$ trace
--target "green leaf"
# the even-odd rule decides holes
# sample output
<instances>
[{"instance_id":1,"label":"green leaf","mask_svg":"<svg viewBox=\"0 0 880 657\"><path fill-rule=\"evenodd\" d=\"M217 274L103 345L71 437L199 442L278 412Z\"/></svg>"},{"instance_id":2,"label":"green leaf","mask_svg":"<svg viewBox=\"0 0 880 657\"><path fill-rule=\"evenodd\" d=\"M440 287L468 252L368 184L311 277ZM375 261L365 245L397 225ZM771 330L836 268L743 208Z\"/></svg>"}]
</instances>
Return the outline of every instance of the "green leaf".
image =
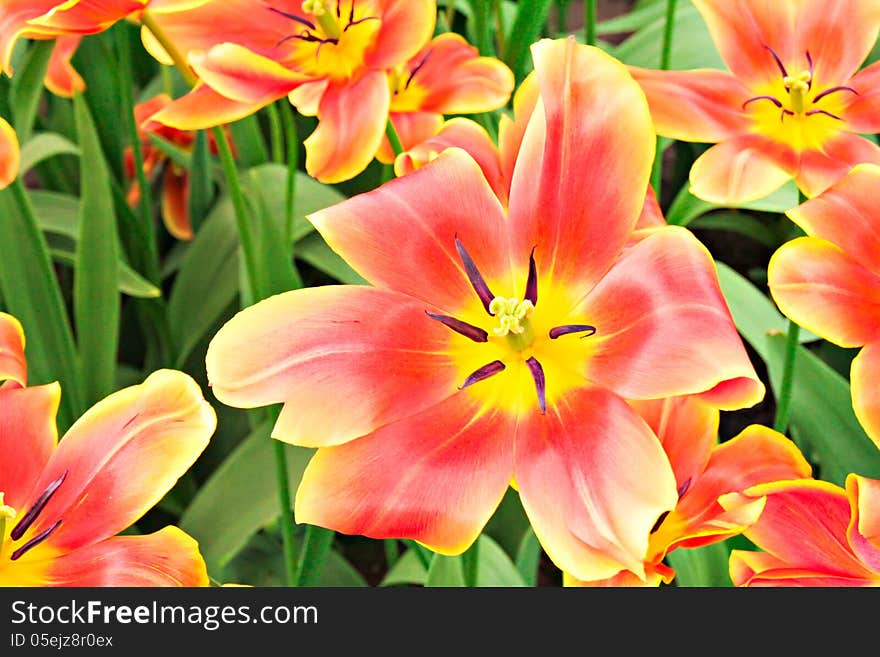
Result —
<instances>
[{"instance_id":1,"label":"green leaf","mask_svg":"<svg viewBox=\"0 0 880 657\"><path fill-rule=\"evenodd\" d=\"M251 168L267 163L269 158L264 139L256 115L253 114L230 125L231 139L235 151L237 164L242 168Z\"/></svg>"},{"instance_id":2,"label":"green leaf","mask_svg":"<svg viewBox=\"0 0 880 657\"><path fill-rule=\"evenodd\" d=\"M728 547L724 541L696 548L679 548L670 552L667 558L671 567L676 570L675 585L682 587L732 587L728 569L729 553Z\"/></svg>"},{"instance_id":3,"label":"green leaf","mask_svg":"<svg viewBox=\"0 0 880 657\"><path fill-rule=\"evenodd\" d=\"M334 550L330 550L327 555L326 561L323 566L317 586L324 587L367 587L368 583L360 573L344 557Z\"/></svg>"},{"instance_id":4,"label":"green leaf","mask_svg":"<svg viewBox=\"0 0 880 657\"><path fill-rule=\"evenodd\" d=\"M462 564L462 560L460 556L447 556L435 554L430 565L424 585L427 587L465 587L465 582Z\"/></svg>"},{"instance_id":5,"label":"green leaf","mask_svg":"<svg viewBox=\"0 0 880 657\"><path fill-rule=\"evenodd\" d=\"M413 584L420 585L424 585L427 575L427 570L421 561L417 553L413 549L409 549L399 558L395 564L386 574L379 586L411 585Z\"/></svg>"},{"instance_id":6,"label":"green leaf","mask_svg":"<svg viewBox=\"0 0 880 657\"><path fill-rule=\"evenodd\" d=\"M486 535L481 535L478 539L478 566L476 584L481 587L525 587L527 584L520 572L499 544Z\"/></svg>"},{"instance_id":7,"label":"green leaf","mask_svg":"<svg viewBox=\"0 0 880 657\"><path fill-rule=\"evenodd\" d=\"M754 240L770 248L774 249L779 245L781 240L767 222L748 214L734 211L722 211L702 216L690 223L689 228L694 229L724 230L734 232Z\"/></svg>"},{"instance_id":8,"label":"green leaf","mask_svg":"<svg viewBox=\"0 0 880 657\"><path fill-rule=\"evenodd\" d=\"M792 410L791 425L807 458L819 464L819 471L814 476L842 486L848 473L853 473L872 478L880 478L880 453L877 446L868 438L854 414L849 383L832 368L809 350L799 346L796 359L791 406ZM776 333L767 337L768 369L772 386L776 391L781 383L787 336Z\"/></svg>"},{"instance_id":9,"label":"green leaf","mask_svg":"<svg viewBox=\"0 0 880 657\"><path fill-rule=\"evenodd\" d=\"M118 262L118 279L119 291L133 298L157 298L161 296L161 290L145 279L123 262ZM46 237L50 247L50 252L53 260L58 263L74 267L76 262L76 250L75 243L67 239L57 240L50 235Z\"/></svg>"},{"instance_id":10,"label":"green leaf","mask_svg":"<svg viewBox=\"0 0 880 657\"><path fill-rule=\"evenodd\" d=\"M154 133L150 133L148 136L152 144L174 164L184 169L190 170L193 165L193 156L191 152L181 147Z\"/></svg>"},{"instance_id":11,"label":"green leaf","mask_svg":"<svg viewBox=\"0 0 880 657\"><path fill-rule=\"evenodd\" d=\"M207 131L201 130L196 133L191 156L191 165L189 169L189 178L190 192L188 209L191 224L194 234L198 231L206 216L213 198L214 190L211 172L212 163L208 146Z\"/></svg>"},{"instance_id":12,"label":"green leaf","mask_svg":"<svg viewBox=\"0 0 880 657\"><path fill-rule=\"evenodd\" d=\"M29 382L33 385L59 381L63 391L59 413L59 431L63 432L85 410L80 389L80 374L71 328L59 286L52 267L48 246L38 224L28 197L19 180L0 194L0 244L15 246L6 249L0 261L0 288L7 310L21 321L26 334Z\"/></svg>"},{"instance_id":13,"label":"green leaf","mask_svg":"<svg viewBox=\"0 0 880 657\"><path fill-rule=\"evenodd\" d=\"M118 241L114 206L109 177L95 127L83 97L78 94L73 97L77 130L81 151L81 201L74 284L74 314L81 367L90 374L82 380L86 404L92 405L113 391L119 334L120 304L118 288Z\"/></svg>"},{"instance_id":14,"label":"green leaf","mask_svg":"<svg viewBox=\"0 0 880 657\"><path fill-rule=\"evenodd\" d=\"M597 35L619 34L635 32L657 21L665 20L666 8L664 3L654 3L597 23Z\"/></svg>"},{"instance_id":15,"label":"green leaf","mask_svg":"<svg viewBox=\"0 0 880 657\"><path fill-rule=\"evenodd\" d=\"M697 218L711 211L722 207L737 208L762 212L782 213L798 205L799 199L798 190L794 182L789 182L771 194L758 200L739 205L720 206L703 200L691 194L687 185L682 188L674 200L667 213L666 219L669 224L685 226Z\"/></svg>"},{"instance_id":16,"label":"green leaf","mask_svg":"<svg viewBox=\"0 0 880 657\"><path fill-rule=\"evenodd\" d=\"M252 536L275 521L279 512L278 495L275 478L269 474L275 471L274 447L269 424L263 424L256 428L224 461L203 484L180 520L179 526L198 541L210 572L217 573L244 547ZM303 472L314 450L298 447L286 446L289 481L293 490L297 488Z\"/></svg>"},{"instance_id":17,"label":"green leaf","mask_svg":"<svg viewBox=\"0 0 880 657\"><path fill-rule=\"evenodd\" d=\"M54 156L64 154L79 155L79 148L65 137L59 134L51 132L45 132L34 135L21 147L21 172L28 171L40 163Z\"/></svg>"},{"instance_id":18,"label":"green leaf","mask_svg":"<svg viewBox=\"0 0 880 657\"><path fill-rule=\"evenodd\" d=\"M518 12L510 31L505 40L504 60L514 73L516 80L521 81L531 67L530 46L540 38L546 24L552 4L552 0L519 0L518 5Z\"/></svg>"},{"instance_id":19,"label":"green leaf","mask_svg":"<svg viewBox=\"0 0 880 657\"><path fill-rule=\"evenodd\" d=\"M366 284L367 282L358 274L337 254L330 248L319 234L314 233L304 238L297 243L295 251L297 257L342 283L351 284Z\"/></svg>"},{"instance_id":20,"label":"green leaf","mask_svg":"<svg viewBox=\"0 0 880 657\"><path fill-rule=\"evenodd\" d=\"M522 537L516 556L516 565L517 569L528 586L537 586L538 567L542 552L542 548L532 528L528 527Z\"/></svg>"},{"instance_id":21,"label":"green leaf","mask_svg":"<svg viewBox=\"0 0 880 657\"><path fill-rule=\"evenodd\" d=\"M43 93L44 81L52 51L55 45L53 40L38 40L32 42L25 57L24 64L12 79L11 98L15 129L20 143L24 144L28 142L34 126L40 99Z\"/></svg>"}]
</instances>

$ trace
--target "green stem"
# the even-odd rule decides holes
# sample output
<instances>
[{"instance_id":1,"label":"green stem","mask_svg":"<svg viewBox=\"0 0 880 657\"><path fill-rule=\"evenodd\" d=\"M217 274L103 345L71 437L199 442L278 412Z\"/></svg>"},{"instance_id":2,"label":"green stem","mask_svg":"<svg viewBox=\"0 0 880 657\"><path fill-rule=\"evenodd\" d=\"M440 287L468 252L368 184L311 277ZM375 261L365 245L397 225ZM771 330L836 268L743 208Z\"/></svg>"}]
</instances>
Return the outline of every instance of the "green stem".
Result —
<instances>
[{"instance_id":1,"label":"green stem","mask_svg":"<svg viewBox=\"0 0 880 657\"><path fill-rule=\"evenodd\" d=\"M568 32L568 23L567 19L569 0L556 0L556 5L557 33L562 34Z\"/></svg>"},{"instance_id":2,"label":"green stem","mask_svg":"<svg viewBox=\"0 0 880 657\"><path fill-rule=\"evenodd\" d=\"M134 102L131 84L133 79L128 32L128 24L121 23L117 28L117 45L119 60L119 79L121 107L123 112L133 154L135 173L140 191L140 200L139 204L141 227L140 233L143 237L142 241L147 255L144 274L151 283L156 284L160 283L160 273L158 249L155 231L152 218L152 197L150 185L144 170L144 160L142 144L134 112Z\"/></svg>"},{"instance_id":3,"label":"green stem","mask_svg":"<svg viewBox=\"0 0 880 657\"><path fill-rule=\"evenodd\" d=\"M598 0L586 0L585 5L585 43L592 46L596 45L597 2Z\"/></svg>"},{"instance_id":4,"label":"green stem","mask_svg":"<svg viewBox=\"0 0 880 657\"><path fill-rule=\"evenodd\" d=\"M295 586L297 575L297 562L294 525L292 518L292 499L288 477L287 460L284 443L273 439L275 452L276 474L278 485L279 502L282 510L282 520L280 524L282 533L286 582L287 586Z\"/></svg>"},{"instance_id":5,"label":"green stem","mask_svg":"<svg viewBox=\"0 0 880 657\"><path fill-rule=\"evenodd\" d=\"M446 7L446 22L450 30L452 30L454 18L455 18L455 0L449 0Z\"/></svg>"},{"instance_id":6,"label":"green stem","mask_svg":"<svg viewBox=\"0 0 880 657\"><path fill-rule=\"evenodd\" d=\"M661 53L660 66L660 70L668 70L670 66L671 60L672 46L674 34L675 16L677 0L667 0L666 16ZM655 160L651 182L658 199L661 197L663 152L660 139L658 136Z\"/></svg>"},{"instance_id":7,"label":"green stem","mask_svg":"<svg viewBox=\"0 0 880 657\"><path fill-rule=\"evenodd\" d=\"M463 573L466 587L476 587L477 583L479 554L479 538L462 554L462 561Z\"/></svg>"},{"instance_id":8,"label":"green stem","mask_svg":"<svg viewBox=\"0 0 880 657\"><path fill-rule=\"evenodd\" d=\"M791 403L796 359L799 346L800 327L794 321L789 321L786 346L783 376L777 399L777 407L774 425L774 429L781 433L786 433L791 415Z\"/></svg>"},{"instance_id":9,"label":"green stem","mask_svg":"<svg viewBox=\"0 0 880 657\"><path fill-rule=\"evenodd\" d=\"M390 570L397 562L399 558L399 549L397 540L393 539L386 539L383 543L387 569Z\"/></svg>"},{"instance_id":10,"label":"green stem","mask_svg":"<svg viewBox=\"0 0 880 657\"><path fill-rule=\"evenodd\" d=\"M335 532L318 526L308 525L306 529L305 541L298 566L296 586L316 586L319 582L322 569L335 537Z\"/></svg>"},{"instance_id":11,"label":"green stem","mask_svg":"<svg viewBox=\"0 0 880 657\"><path fill-rule=\"evenodd\" d=\"M275 163L283 163L284 151L283 136L280 117L278 109L275 104L271 104L266 107L267 116L269 120L271 149L272 153L272 161Z\"/></svg>"},{"instance_id":12,"label":"green stem","mask_svg":"<svg viewBox=\"0 0 880 657\"><path fill-rule=\"evenodd\" d=\"M504 28L504 18L503 13L502 0L495 0L494 7L495 11L496 31L496 47L499 58L503 57L505 47Z\"/></svg>"},{"instance_id":13,"label":"green stem","mask_svg":"<svg viewBox=\"0 0 880 657\"><path fill-rule=\"evenodd\" d=\"M299 165L299 140L297 124L290 104L282 98L281 105L281 116L284 130L287 149L287 178L285 235L286 243L293 245L295 221L295 206L296 178Z\"/></svg>"}]
</instances>

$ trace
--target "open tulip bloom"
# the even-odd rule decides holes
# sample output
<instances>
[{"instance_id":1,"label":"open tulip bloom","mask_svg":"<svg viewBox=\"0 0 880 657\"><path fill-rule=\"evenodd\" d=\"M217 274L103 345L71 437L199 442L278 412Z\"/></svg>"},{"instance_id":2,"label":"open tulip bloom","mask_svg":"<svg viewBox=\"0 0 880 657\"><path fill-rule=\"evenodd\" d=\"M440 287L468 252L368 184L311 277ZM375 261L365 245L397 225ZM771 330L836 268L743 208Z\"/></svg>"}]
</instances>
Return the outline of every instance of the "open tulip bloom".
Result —
<instances>
[{"instance_id":1,"label":"open tulip bloom","mask_svg":"<svg viewBox=\"0 0 880 657\"><path fill-rule=\"evenodd\" d=\"M875 64L858 71L875 44L880 26L880 4L871 0L692 0L704 19L721 56L729 70L657 71L633 67L631 71L646 92L658 133L676 140L715 143L694 163L690 177L692 194L719 205L739 204L766 196L792 178L809 198L828 188L855 165L864 162L880 163L880 147L858 134L880 132L880 96L877 92L880 65Z\"/></svg>"},{"instance_id":2,"label":"open tulip bloom","mask_svg":"<svg viewBox=\"0 0 880 657\"><path fill-rule=\"evenodd\" d=\"M460 149L448 149L421 169L308 217L330 245L373 285L315 287L277 295L240 312L213 338L206 357L209 380L217 399L240 408L284 403L273 437L317 449L296 492L296 521L376 538L411 538L445 555L463 552L478 536L510 485L515 486L538 538L554 563L581 580L602 579L627 569L643 579L650 529L678 500L676 479L662 446L648 425L624 400L696 394L722 409L755 405L765 394L723 301L710 254L688 230L665 226L626 248L644 203L654 152L654 133L645 97L623 65L597 49L566 40L542 41L532 47L540 98L525 131L512 178L509 208L504 208L473 159Z\"/></svg>"},{"instance_id":3,"label":"open tulip bloom","mask_svg":"<svg viewBox=\"0 0 880 657\"><path fill-rule=\"evenodd\" d=\"M791 210L786 214L809 235L795 239L782 246L771 258L768 269L768 282L773 298L783 313L800 325L835 344L849 348L863 347L852 362L850 376L853 407L856 415L869 436L880 447L880 395L877 388L877 373L880 369L880 237L876 228L880 215L876 203L876 194L880 180L880 167L865 164L856 167L844 179L821 195Z\"/></svg>"},{"instance_id":4,"label":"open tulip bloom","mask_svg":"<svg viewBox=\"0 0 880 657\"><path fill-rule=\"evenodd\" d=\"M763 552L733 550L730 559L730 576L736 586L875 586L880 586L880 481L851 474L846 477L845 489L827 482L814 480L782 481L758 485L730 498L729 502L740 505L744 500L760 498L766 501L760 519L744 533Z\"/></svg>"},{"instance_id":5,"label":"open tulip bloom","mask_svg":"<svg viewBox=\"0 0 880 657\"><path fill-rule=\"evenodd\" d=\"M656 586L673 581L676 572L663 562L666 556L675 549L694 548L718 542L742 533L760 517L764 503L763 498L737 495L761 483L807 478L811 477L811 466L790 439L766 427L752 424L734 438L718 445L719 411L696 397L679 397L674 399L630 402L656 434L663 446L675 475L679 500L673 510L661 517L652 529L645 559L645 576L644 581L628 570L606 580L583 582L564 574L567 586Z\"/></svg>"},{"instance_id":6,"label":"open tulip bloom","mask_svg":"<svg viewBox=\"0 0 880 657\"><path fill-rule=\"evenodd\" d=\"M0 542L0 586L207 586L207 571L196 541L172 525L148 535L115 536L130 526L163 497L203 451L216 425L216 416L193 379L179 371L159 370L142 383L112 394L87 411L58 442L55 420L61 392L58 383L27 387L23 329L15 318L0 312L0 380L6 380L0 388Z\"/></svg>"}]
</instances>

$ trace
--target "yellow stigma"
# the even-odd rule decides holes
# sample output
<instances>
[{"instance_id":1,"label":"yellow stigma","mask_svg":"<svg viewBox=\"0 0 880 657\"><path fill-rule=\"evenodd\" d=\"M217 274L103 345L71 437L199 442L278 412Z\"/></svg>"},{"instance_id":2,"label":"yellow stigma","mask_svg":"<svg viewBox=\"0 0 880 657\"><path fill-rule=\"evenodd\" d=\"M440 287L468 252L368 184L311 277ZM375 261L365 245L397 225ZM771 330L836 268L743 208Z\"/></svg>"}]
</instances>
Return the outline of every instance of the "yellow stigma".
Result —
<instances>
[{"instance_id":1,"label":"yellow stigma","mask_svg":"<svg viewBox=\"0 0 880 657\"><path fill-rule=\"evenodd\" d=\"M307 14L314 16L327 37L338 40L341 35L341 30L339 24L334 18L327 3L322 0L304 0L302 4L302 10Z\"/></svg>"},{"instance_id":2,"label":"yellow stigma","mask_svg":"<svg viewBox=\"0 0 880 657\"><path fill-rule=\"evenodd\" d=\"M792 109L796 114L803 114L805 110L805 97L810 88L811 78L811 73L808 71L803 71L795 76L788 76L784 77L783 81L789 93L791 101Z\"/></svg>"},{"instance_id":3,"label":"yellow stigma","mask_svg":"<svg viewBox=\"0 0 880 657\"><path fill-rule=\"evenodd\" d=\"M499 325L492 330L495 336L506 337L509 344L515 351L521 351L530 346L535 339L529 319L534 310L534 304L529 300L520 300L513 298L496 297L490 302L489 311L497 317Z\"/></svg>"}]
</instances>

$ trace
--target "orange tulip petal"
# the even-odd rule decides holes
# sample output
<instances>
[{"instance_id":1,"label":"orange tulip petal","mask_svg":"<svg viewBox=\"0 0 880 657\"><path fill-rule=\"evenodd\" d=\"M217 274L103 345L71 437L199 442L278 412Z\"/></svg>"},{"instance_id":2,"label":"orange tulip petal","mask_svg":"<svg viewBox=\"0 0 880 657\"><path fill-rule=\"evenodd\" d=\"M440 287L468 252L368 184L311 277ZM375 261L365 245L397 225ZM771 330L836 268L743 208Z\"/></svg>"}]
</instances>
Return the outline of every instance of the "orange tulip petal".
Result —
<instances>
[{"instance_id":1,"label":"orange tulip petal","mask_svg":"<svg viewBox=\"0 0 880 657\"><path fill-rule=\"evenodd\" d=\"M855 260L871 271L880 272L880 233L875 228L878 212L874 196L876 188L880 183L880 167L870 164L860 164L854 168L839 182L819 196L804 203L786 213L788 217L802 228L808 235L833 242Z\"/></svg>"},{"instance_id":2,"label":"orange tulip petal","mask_svg":"<svg viewBox=\"0 0 880 657\"><path fill-rule=\"evenodd\" d=\"M667 223L660 206L654 189L649 185L646 193L645 202L634 230L639 231L667 226Z\"/></svg>"},{"instance_id":3,"label":"orange tulip petal","mask_svg":"<svg viewBox=\"0 0 880 657\"><path fill-rule=\"evenodd\" d=\"M30 24L40 31L49 34L91 34L99 32L109 27L115 22L141 10L147 4L146 0L115 0L111 2L104 0L79 0L75 2L65 2L58 0L54 5L53 10L31 20Z\"/></svg>"},{"instance_id":4,"label":"orange tulip petal","mask_svg":"<svg viewBox=\"0 0 880 657\"><path fill-rule=\"evenodd\" d=\"M60 0L4 0L0 6L0 70L11 76L12 69L10 64L14 47L17 40L26 29L27 22L44 14L58 5Z\"/></svg>"},{"instance_id":5,"label":"orange tulip petal","mask_svg":"<svg viewBox=\"0 0 880 657\"><path fill-rule=\"evenodd\" d=\"M796 180L801 190L809 197L813 197L821 193L845 177L854 166L863 163L880 164L880 148L872 141L861 136L844 132L841 132L823 144L822 151L814 150L807 150L802 153Z\"/></svg>"},{"instance_id":6,"label":"orange tulip petal","mask_svg":"<svg viewBox=\"0 0 880 657\"><path fill-rule=\"evenodd\" d=\"M150 375L143 383L114 393L91 408L66 433L33 490L32 500L63 476L63 481L22 540L28 540L61 519L61 523L44 544L65 551L94 544L128 527L159 501L201 454L214 430L216 423L215 413L203 398L198 384L182 372L161 370Z\"/></svg>"},{"instance_id":7,"label":"orange tulip petal","mask_svg":"<svg viewBox=\"0 0 880 657\"><path fill-rule=\"evenodd\" d=\"M432 161L447 148L457 147L467 151L479 166L493 191L503 204L507 203L508 186L501 170L498 150L485 129L474 121L459 117L447 121L433 137L420 143L399 156L395 162L395 172L399 176L411 173Z\"/></svg>"},{"instance_id":8,"label":"orange tulip petal","mask_svg":"<svg viewBox=\"0 0 880 657\"><path fill-rule=\"evenodd\" d=\"M170 525L152 534L135 536L118 536L106 539L94 545L67 553L53 559L46 573L43 585L73 587L164 587L171 586L194 587L208 586L209 582L206 567L195 540L177 528Z\"/></svg>"},{"instance_id":9,"label":"orange tulip petal","mask_svg":"<svg viewBox=\"0 0 880 657\"><path fill-rule=\"evenodd\" d=\"M498 146L503 176L509 186L512 180L516 162L525 132L532 114L540 97L540 88L536 74L532 72L522 81L514 94L513 101L514 116L512 120L508 115L503 114L500 120L498 134Z\"/></svg>"},{"instance_id":10,"label":"orange tulip petal","mask_svg":"<svg viewBox=\"0 0 880 657\"><path fill-rule=\"evenodd\" d=\"M769 554L739 550L733 550L730 559L730 576L735 586L744 586L763 587L774 586L797 587L841 587L876 586L876 582L859 577L838 576L818 573L807 570L791 567L785 562Z\"/></svg>"},{"instance_id":11,"label":"orange tulip petal","mask_svg":"<svg viewBox=\"0 0 880 657\"><path fill-rule=\"evenodd\" d=\"M443 126L443 118L441 114L430 112L411 112L399 113L391 112L390 119L393 124L405 153L433 138ZM382 139L381 145L376 154L376 159L385 164L395 163L395 155L387 136Z\"/></svg>"},{"instance_id":12,"label":"orange tulip petal","mask_svg":"<svg viewBox=\"0 0 880 657\"><path fill-rule=\"evenodd\" d=\"M726 494L742 492L755 485L783 480L805 479L811 477L811 466L790 439L766 427L751 425L734 438L721 444L714 449L704 471L695 479L682 496L674 512L682 525L675 543L681 547L695 547L740 533L745 528L744 524L754 521L761 508L752 509L753 499L726 498L731 501L723 506L717 500Z\"/></svg>"},{"instance_id":13,"label":"orange tulip petal","mask_svg":"<svg viewBox=\"0 0 880 657\"><path fill-rule=\"evenodd\" d=\"M702 473L718 440L718 432L720 415L717 409L693 396L683 396L656 400L630 401L629 403L650 426L659 439L675 473L677 488L681 490L690 486Z\"/></svg>"},{"instance_id":14,"label":"orange tulip petal","mask_svg":"<svg viewBox=\"0 0 880 657\"><path fill-rule=\"evenodd\" d=\"M500 288L509 288L508 297L522 281L511 281L509 274L510 262L507 247L508 238L503 209L474 160L460 149L449 149L428 165L409 175L393 180L373 191L359 195L308 217L331 247L372 284L395 290L433 304L448 314L455 314L468 302L480 304L463 268L455 243L456 236L468 251L491 287L501 294ZM450 194L454 194L456 202L450 204ZM522 262L524 268L528 262L527 253Z\"/></svg>"},{"instance_id":15,"label":"orange tulip petal","mask_svg":"<svg viewBox=\"0 0 880 657\"><path fill-rule=\"evenodd\" d=\"M0 190L4 189L12 183L17 177L19 173L20 163L20 150L17 136L13 128L7 121L0 117Z\"/></svg>"},{"instance_id":16,"label":"orange tulip petal","mask_svg":"<svg viewBox=\"0 0 880 657\"><path fill-rule=\"evenodd\" d=\"M850 374L853 406L856 416L868 435L880 449L880 392L877 387L876 382L877 373L880 369L880 343L875 342L865 346L853 360Z\"/></svg>"},{"instance_id":17,"label":"orange tulip petal","mask_svg":"<svg viewBox=\"0 0 880 657\"><path fill-rule=\"evenodd\" d=\"M791 162L790 167L784 167L768 146L767 140L755 135L744 135L713 145L694 162L690 172L690 190L693 195L718 205L739 205L765 197L791 179L796 161L794 154L790 154Z\"/></svg>"},{"instance_id":18,"label":"orange tulip petal","mask_svg":"<svg viewBox=\"0 0 880 657\"><path fill-rule=\"evenodd\" d=\"M685 228L668 227L657 229L626 252L571 316L585 317L598 331L590 340L594 348L586 373L587 378L629 399L651 399L704 392L728 381L741 380L739 385L726 388L727 397L718 396L712 401L721 409L733 410L753 405L763 398L764 388L752 366L720 290L712 257L703 245Z\"/></svg>"},{"instance_id":19,"label":"orange tulip petal","mask_svg":"<svg viewBox=\"0 0 880 657\"><path fill-rule=\"evenodd\" d=\"M847 529L851 517L849 500L844 490L830 483L818 480L802 479L794 481L783 481L759 485L746 491L746 497L755 498L766 496L764 509L758 521L745 531L745 535L760 548L786 563L790 568L809 573L816 577L871 578L872 574L853 552L847 541Z\"/></svg>"},{"instance_id":20,"label":"orange tulip petal","mask_svg":"<svg viewBox=\"0 0 880 657\"><path fill-rule=\"evenodd\" d=\"M434 31L437 11L435 2L431 0L377 0L377 11L381 19L381 27L375 39L375 48L365 55L365 64L372 69L391 69L405 62L415 55L431 37Z\"/></svg>"},{"instance_id":21,"label":"orange tulip petal","mask_svg":"<svg viewBox=\"0 0 880 657\"><path fill-rule=\"evenodd\" d=\"M189 214L189 174L185 171L176 172L177 166L172 164L167 166L165 171L162 192L162 216L164 224L171 235L180 240L192 240L193 234Z\"/></svg>"},{"instance_id":22,"label":"orange tulip petal","mask_svg":"<svg viewBox=\"0 0 880 657\"><path fill-rule=\"evenodd\" d=\"M82 93L85 89L85 82L72 65L71 61L83 36L77 35L75 36L62 36L57 39L50 59L44 83L47 88L56 95L71 98L75 92Z\"/></svg>"},{"instance_id":23,"label":"orange tulip petal","mask_svg":"<svg viewBox=\"0 0 880 657\"><path fill-rule=\"evenodd\" d=\"M803 327L840 346L849 347L861 346L880 337L880 276L866 269L836 245L822 239L811 237L801 237L784 244L772 257L768 267L768 284L774 300L784 314Z\"/></svg>"},{"instance_id":24,"label":"orange tulip petal","mask_svg":"<svg viewBox=\"0 0 880 657\"><path fill-rule=\"evenodd\" d=\"M149 132L158 124L181 130L197 130L233 122L252 114L260 109L260 104L232 100L221 95L202 83L187 94L179 98L152 116L140 127Z\"/></svg>"},{"instance_id":25,"label":"orange tulip petal","mask_svg":"<svg viewBox=\"0 0 880 657\"><path fill-rule=\"evenodd\" d=\"M542 546L557 566L578 579L587 581L609 578L625 568L642 577L650 530L660 515L674 506L676 500L675 479L660 443L641 418L621 399L603 389L585 386L560 399L545 415L534 413L520 419L516 432L516 480L524 508Z\"/></svg>"},{"instance_id":26,"label":"orange tulip petal","mask_svg":"<svg viewBox=\"0 0 880 657\"><path fill-rule=\"evenodd\" d=\"M310 446L337 445L429 408L453 394L462 381L447 352L453 332L426 316L427 305L397 293L364 286L325 286L295 291L272 297L240 312L217 333L209 347L206 359L208 377L216 398L229 405L251 407L287 401L272 435L288 442ZM347 400L340 405L340 394Z\"/></svg>"},{"instance_id":27,"label":"orange tulip petal","mask_svg":"<svg viewBox=\"0 0 880 657\"><path fill-rule=\"evenodd\" d=\"M563 573L563 585L567 587L578 587L593 588L608 587L612 588L627 587L657 587L663 583L668 584L672 582L675 576L675 572L667 566L662 563L658 564L646 564L645 580L629 571L622 571L613 577L601 580L589 581L578 580L568 573Z\"/></svg>"},{"instance_id":28,"label":"orange tulip petal","mask_svg":"<svg viewBox=\"0 0 880 657\"><path fill-rule=\"evenodd\" d=\"M853 474L849 474L846 481L846 489L850 502L852 516L848 532L848 536L850 544L863 563L877 573L878 580L880 580L880 481L866 478Z\"/></svg>"},{"instance_id":29,"label":"orange tulip petal","mask_svg":"<svg viewBox=\"0 0 880 657\"><path fill-rule=\"evenodd\" d=\"M722 58L732 72L745 83L761 83L780 77L779 69L765 46L771 46L784 62L794 64L801 61L798 57L803 58L804 52L797 52L794 31L795 0L774 0L770 3L763 0L692 0L707 25L712 38Z\"/></svg>"},{"instance_id":30,"label":"orange tulip petal","mask_svg":"<svg viewBox=\"0 0 880 657\"><path fill-rule=\"evenodd\" d=\"M316 81L304 83L299 86L288 94L288 98L291 104L295 106L300 113L305 116L316 116L319 108L321 99L329 84L329 79L325 78Z\"/></svg>"},{"instance_id":31,"label":"orange tulip petal","mask_svg":"<svg viewBox=\"0 0 880 657\"><path fill-rule=\"evenodd\" d=\"M735 136L748 130L749 122L741 104L754 95L735 77L727 72L715 70L662 71L631 67L630 72L645 92L658 134L674 139L692 142L716 143Z\"/></svg>"},{"instance_id":32,"label":"orange tulip petal","mask_svg":"<svg viewBox=\"0 0 880 657\"><path fill-rule=\"evenodd\" d=\"M409 87L399 92L392 101L392 111L405 111L415 109L443 114L463 114L489 111L504 106L508 101L514 89L514 77L512 71L501 61L492 57L481 57L478 50L457 33L447 32L436 37L410 61L410 66L418 66L417 73L411 78Z\"/></svg>"},{"instance_id":33,"label":"orange tulip petal","mask_svg":"<svg viewBox=\"0 0 880 657\"><path fill-rule=\"evenodd\" d=\"M213 47L206 51L194 51L189 54L188 60L194 71L203 82L220 94L234 101L253 103L260 106L267 104L288 94L300 84L310 79L306 76L295 73L273 60L257 54L242 46L232 43L223 43Z\"/></svg>"},{"instance_id":34,"label":"orange tulip petal","mask_svg":"<svg viewBox=\"0 0 880 657\"><path fill-rule=\"evenodd\" d=\"M642 209L654 154L655 136L644 95L621 63L596 48L580 46L572 39L542 40L531 46L542 100L532 115L521 146L511 186L509 214L513 236L512 258L525 261L536 244L540 280L586 290L590 289L624 247Z\"/></svg>"},{"instance_id":35,"label":"orange tulip petal","mask_svg":"<svg viewBox=\"0 0 880 657\"><path fill-rule=\"evenodd\" d=\"M0 388L0 453L4 454L0 462L0 491L5 494L5 504L17 509L20 515L26 512L25 504L31 495L32 491L57 443L56 416L60 399L60 386L56 383L25 388Z\"/></svg>"},{"instance_id":36,"label":"orange tulip petal","mask_svg":"<svg viewBox=\"0 0 880 657\"><path fill-rule=\"evenodd\" d=\"M390 98L386 75L382 72L368 72L360 78L347 84L330 84L321 99L318 109L319 126L304 142L306 153L306 169L310 175L325 183L333 183L350 179L364 170L373 158L380 145L385 134Z\"/></svg>"},{"instance_id":37,"label":"orange tulip petal","mask_svg":"<svg viewBox=\"0 0 880 657\"><path fill-rule=\"evenodd\" d=\"M850 98L841 115L848 129L854 132L864 134L874 134L880 131L880 62L876 62L861 70L848 82L848 86L856 90L858 95Z\"/></svg>"},{"instance_id":38,"label":"orange tulip petal","mask_svg":"<svg viewBox=\"0 0 880 657\"><path fill-rule=\"evenodd\" d=\"M358 534L374 538L411 538L443 554L458 554L467 549L480 533L503 497L513 474L513 417L481 404L466 393L460 393L421 413L378 429L373 433L341 446L320 448L307 467L296 496L295 515L297 522L323 526L348 534Z\"/></svg>"},{"instance_id":39,"label":"orange tulip petal","mask_svg":"<svg viewBox=\"0 0 880 657\"><path fill-rule=\"evenodd\" d=\"M0 311L0 381L12 381L21 386L25 386L27 382L27 365L24 351L26 342L22 325L16 317Z\"/></svg>"}]
</instances>

